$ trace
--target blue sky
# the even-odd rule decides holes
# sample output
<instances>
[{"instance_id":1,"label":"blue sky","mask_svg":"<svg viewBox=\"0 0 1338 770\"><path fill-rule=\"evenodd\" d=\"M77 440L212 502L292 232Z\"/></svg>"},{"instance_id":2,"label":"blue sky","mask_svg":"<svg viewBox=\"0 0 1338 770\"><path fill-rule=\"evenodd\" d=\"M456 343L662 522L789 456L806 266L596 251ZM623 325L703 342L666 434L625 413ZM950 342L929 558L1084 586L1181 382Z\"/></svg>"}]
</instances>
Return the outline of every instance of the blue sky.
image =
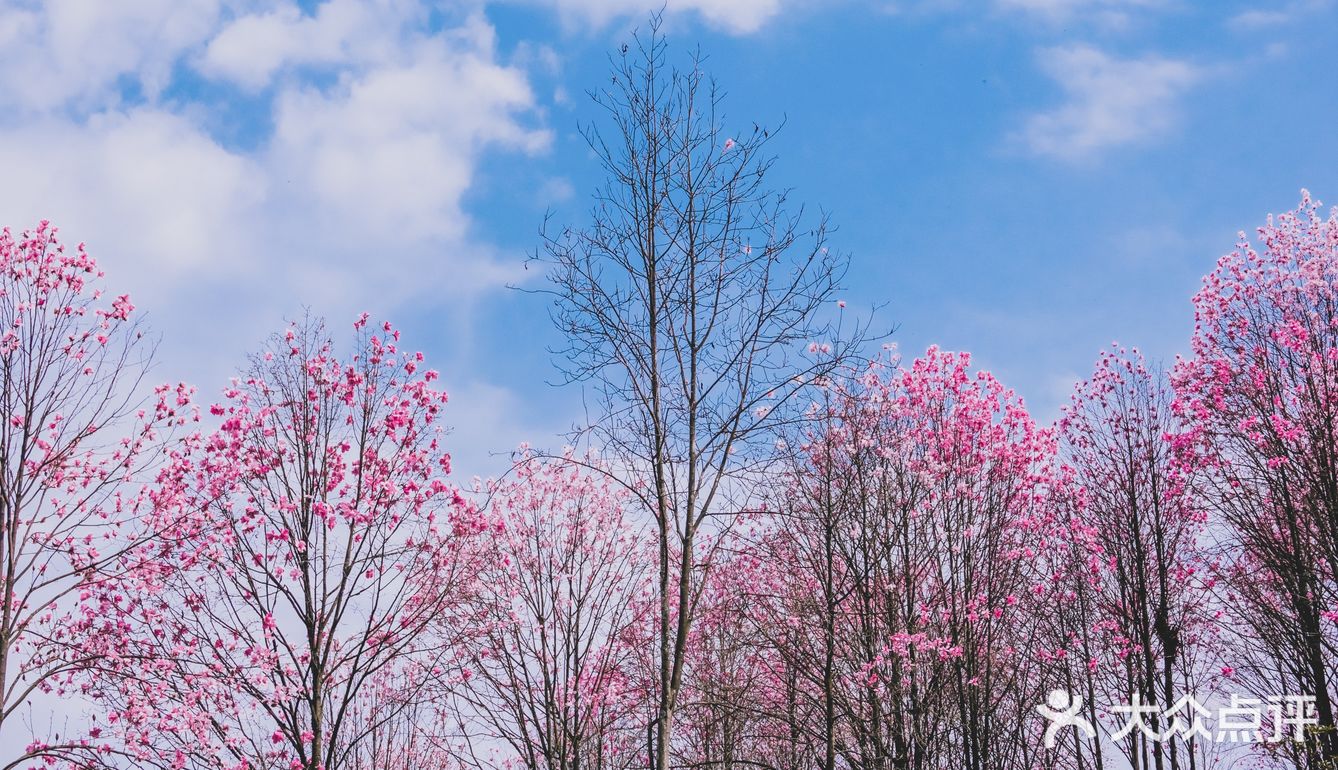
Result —
<instances>
[{"instance_id":1,"label":"blue sky","mask_svg":"<svg viewBox=\"0 0 1338 770\"><path fill-rule=\"evenodd\" d=\"M404 326L409 344L425 349L452 393L457 467L466 474L497 469L489 455L527 439L543 445L579 417L579 393L555 389L547 347L553 340L542 299L504 288L538 278L521 267L544 213L580 224L599 171L575 130L596 115L583 92L607 78L607 56L660 0L305 1L271 0L54 0L0 3L0 220L16 229L48 217L105 264L113 291L129 291L163 337L158 378L192 380L212 394L262 336L308 305L343 330L361 308ZM1238 232L1296 204L1301 187L1338 204L1337 3L1325 1L1053 0L669 0L666 27L678 53L700 44L728 95L728 115L741 126L786 124L775 141L775 180L840 227L833 242L853 258L847 298L853 312L883 304L878 317L908 356L932 343L971 351L1048 420L1104 345L1116 339L1167 359L1186 346L1190 294Z\"/></svg>"}]
</instances>

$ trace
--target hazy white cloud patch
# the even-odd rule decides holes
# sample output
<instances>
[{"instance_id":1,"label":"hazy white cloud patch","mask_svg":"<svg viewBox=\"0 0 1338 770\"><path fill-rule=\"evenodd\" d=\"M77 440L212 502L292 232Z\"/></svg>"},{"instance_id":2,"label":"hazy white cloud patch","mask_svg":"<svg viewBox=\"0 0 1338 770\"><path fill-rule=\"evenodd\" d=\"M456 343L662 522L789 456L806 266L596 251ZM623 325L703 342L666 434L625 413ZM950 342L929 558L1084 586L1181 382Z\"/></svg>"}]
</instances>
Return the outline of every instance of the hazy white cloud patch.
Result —
<instances>
[{"instance_id":1,"label":"hazy white cloud patch","mask_svg":"<svg viewBox=\"0 0 1338 770\"><path fill-rule=\"evenodd\" d=\"M49 0L11 2L0 6L0 105L27 111L69 106L95 108L119 101L118 80L129 77L152 98L170 81L176 62L184 52L202 43L212 34L218 22L221 4L218 0Z\"/></svg>"},{"instance_id":2,"label":"hazy white cloud patch","mask_svg":"<svg viewBox=\"0 0 1338 770\"><path fill-rule=\"evenodd\" d=\"M553 413L535 417L521 396L513 389L475 380L465 381L446 370L443 374L443 385L448 390L450 398L445 414L451 429L448 442L454 467L460 475L499 476L508 470L512 453L524 442L550 449L555 437L571 429L570 420Z\"/></svg>"},{"instance_id":3,"label":"hazy white cloud patch","mask_svg":"<svg viewBox=\"0 0 1338 770\"><path fill-rule=\"evenodd\" d=\"M1283 25L1293 20L1292 14L1284 10L1262 9L1253 9L1238 13L1228 20L1228 26L1241 29L1250 30Z\"/></svg>"},{"instance_id":4,"label":"hazy white cloud patch","mask_svg":"<svg viewBox=\"0 0 1338 770\"><path fill-rule=\"evenodd\" d=\"M1123 29L1132 25L1139 15L1165 8L1169 0L994 0L995 7L1002 12L1019 15L1049 26L1072 26L1076 24L1104 29Z\"/></svg>"},{"instance_id":5,"label":"hazy white cloud patch","mask_svg":"<svg viewBox=\"0 0 1338 770\"><path fill-rule=\"evenodd\" d=\"M541 185L536 194L536 202L546 208L568 201L575 197L576 191L570 180L558 177L548 179Z\"/></svg>"},{"instance_id":6,"label":"hazy white cloud patch","mask_svg":"<svg viewBox=\"0 0 1338 770\"><path fill-rule=\"evenodd\" d=\"M162 337L161 377L217 383L240 362L240 355L285 313L298 310L279 303L292 301L292 285L266 280L272 266L282 259L270 249L265 214L270 179L260 161L223 150L205 131L182 116L151 107L97 113L80 122L46 118L0 130L0 163L12 181L0 188L0 222L16 229L30 228L41 218L55 223L68 243L84 242L107 274L106 287L116 293L128 292Z\"/></svg>"},{"instance_id":7,"label":"hazy white cloud patch","mask_svg":"<svg viewBox=\"0 0 1338 770\"><path fill-rule=\"evenodd\" d=\"M1269 30L1295 23L1309 16L1331 9L1334 5L1333 0L1295 0L1291 2L1267 5L1242 11L1230 17L1227 21L1227 26L1241 32L1251 32Z\"/></svg>"},{"instance_id":8,"label":"hazy white cloud patch","mask_svg":"<svg viewBox=\"0 0 1338 770\"><path fill-rule=\"evenodd\" d=\"M0 187L0 209L11 226L29 226L45 216L58 224L73 238L94 241L101 250L114 251L128 267L156 281L171 281L184 272L215 272L221 253L246 254L236 226L263 201L266 182L262 168L252 160L226 152L185 118L155 108L97 113L82 124L48 117L0 130L0 164L10 182Z\"/></svg>"},{"instance_id":9,"label":"hazy white cloud patch","mask_svg":"<svg viewBox=\"0 0 1338 770\"><path fill-rule=\"evenodd\" d=\"M710 25L734 34L744 35L754 33L781 14L784 9L800 4L794 0L511 0L552 8L573 24L602 26L616 20L644 21L649 15L663 10L668 17L694 16Z\"/></svg>"},{"instance_id":10,"label":"hazy white cloud patch","mask_svg":"<svg viewBox=\"0 0 1338 770\"><path fill-rule=\"evenodd\" d=\"M1110 148L1148 142L1164 135L1177 125L1180 98L1203 76L1201 69L1186 61L1152 56L1137 58L1116 58L1090 46L1079 45L1043 49L1038 61L1043 71L1060 85L1067 99L1060 107L1032 116L1016 137L1030 153L1071 161L1087 160Z\"/></svg>"}]
</instances>

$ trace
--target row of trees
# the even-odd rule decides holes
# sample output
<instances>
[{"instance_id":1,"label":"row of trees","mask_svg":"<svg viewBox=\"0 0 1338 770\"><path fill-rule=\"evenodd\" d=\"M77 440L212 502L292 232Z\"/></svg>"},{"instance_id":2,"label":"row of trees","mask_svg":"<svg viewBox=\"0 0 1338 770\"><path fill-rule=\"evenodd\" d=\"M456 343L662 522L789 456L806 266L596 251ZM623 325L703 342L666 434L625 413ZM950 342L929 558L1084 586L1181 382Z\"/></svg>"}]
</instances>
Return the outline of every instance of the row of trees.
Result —
<instances>
[{"instance_id":1,"label":"row of trees","mask_svg":"<svg viewBox=\"0 0 1338 770\"><path fill-rule=\"evenodd\" d=\"M701 59L675 71L656 29L616 59L611 87L595 95L611 120L587 137L609 173L588 228L546 232L542 251L567 374L597 395L598 417L557 455L523 448L504 478L464 489L451 482L439 378L390 326L359 317L346 353L321 323L308 319L275 336L207 408L185 384L140 390L149 353L128 297L104 298L96 265L81 248L65 251L51 226L0 238L0 591L0 763L5 767L346 770L717 768L981 769L1226 767L1241 751L1256 764L1316 769L1338 764L1334 708L1338 623L1338 213L1327 218L1308 197L1220 261L1196 296L1191 355L1164 372L1125 348L1104 353L1054 426L1037 425L1018 397L962 354L933 349L906 363L888 346L871 358L868 326L850 324L838 295L845 260L828 249L824 230L767 185L766 131L729 135ZM1234 694L1310 696L1315 712L1303 740L1235 745L1187 727L1196 714L1183 696L1214 704ZM1118 739L1065 728L1051 744L1038 705L1065 711L1109 731L1125 722L1113 705L1151 703L1142 728ZM86 716L44 729L25 721L42 699Z\"/></svg>"}]
</instances>

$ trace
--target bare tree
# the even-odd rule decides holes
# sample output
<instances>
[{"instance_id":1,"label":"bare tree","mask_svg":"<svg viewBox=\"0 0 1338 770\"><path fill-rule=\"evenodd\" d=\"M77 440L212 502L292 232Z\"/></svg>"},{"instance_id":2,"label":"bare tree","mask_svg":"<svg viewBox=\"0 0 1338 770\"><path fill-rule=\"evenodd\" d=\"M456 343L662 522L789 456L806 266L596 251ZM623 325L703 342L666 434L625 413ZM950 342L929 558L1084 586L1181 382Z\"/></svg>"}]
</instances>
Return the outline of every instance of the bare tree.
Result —
<instances>
[{"instance_id":1,"label":"bare tree","mask_svg":"<svg viewBox=\"0 0 1338 770\"><path fill-rule=\"evenodd\" d=\"M825 218L805 227L802 209L787 211L788 195L765 184L774 159L764 153L771 134L755 125L747 133L731 135L721 112L723 93L703 71L704 57L694 54L684 71L669 66L659 17L614 59L610 85L590 95L605 112L605 123L584 133L607 174L586 229L545 230L540 258L550 269L553 317L569 344L556 352L567 380L591 383L600 412L584 432L655 519L658 544L658 666L653 748L659 770L668 768L674 720L684 676L686 646L711 553L699 547L702 532L746 504L749 472L760 468L770 428L790 414L794 395L839 364L860 343L861 332L838 338L838 328L821 320L827 307L834 311L846 260L828 250ZM824 356L804 357L809 344L837 346Z\"/></svg>"}]
</instances>

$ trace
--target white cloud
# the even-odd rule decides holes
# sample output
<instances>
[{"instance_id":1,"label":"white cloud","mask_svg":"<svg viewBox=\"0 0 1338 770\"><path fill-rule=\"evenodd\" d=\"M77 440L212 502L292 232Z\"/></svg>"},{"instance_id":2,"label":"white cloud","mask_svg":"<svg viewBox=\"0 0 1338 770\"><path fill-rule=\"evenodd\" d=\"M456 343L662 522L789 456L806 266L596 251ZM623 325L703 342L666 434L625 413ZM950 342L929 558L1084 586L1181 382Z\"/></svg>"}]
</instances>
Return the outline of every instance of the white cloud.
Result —
<instances>
[{"instance_id":1,"label":"white cloud","mask_svg":"<svg viewBox=\"0 0 1338 770\"><path fill-rule=\"evenodd\" d=\"M483 50L453 51L434 42L425 44L420 56L408 66L381 68L328 90L296 88L281 94L275 111L276 131L272 153L277 163L307 178L305 188L325 206L371 230L392 230L413 237L459 237L465 219L458 210L459 198L472 180L474 155L485 146L498 145L532 152L544 148L547 133L529 130L513 121L513 112L530 107L532 98L522 73L494 65Z\"/></svg>"},{"instance_id":2,"label":"white cloud","mask_svg":"<svg viewBox=\"0 0 1338 770\"><path fill-rule=\"evenodd\" d=\"M1333 5L1333 0L1294 0L1283 4L1242 11L1227 19L1227 26L1239 31L1250 32L1292 24L1308 16L1329 10Z\"/></svg>"},{"instance_id":3,"label":"white cloud","mask_svg":"<svg viewBox=\"0 0 1338 770\"><path fill-rule=\"evenodd\" d=\"M537 191L536 198L537 202L545 208L550 208L555 205L572 199L576 194L575 186L567 179L557 177L546 180Z\"/></svg>"},{"instance_id":4,"label":"white cloud","mask_svg":"<svg viewBox=\"0 0 1338 770\"><path fill-rule=\"evenodd\" d=\"M670 16L695 15L711 25L739 35L756 32L781 13L784 5L794 5L793 0L787 3L783 0L519 0L523 2L551 7L576 23L603 25L615 19L631 19L639 21L662 9Z\"/></svg>"},{"instance_id":5,"label":"white cloud","mask_svg":"<svg viewBox=\"0 0 1338 770\"><path fill-rule=\"evenodd\" d=\"M420 36L413 31L427 20L426 8L414 0L328 0L317 7L313 15L307 15L295 3L284 1L265 11L240 16L223 28L209 43L199 61L200 70L208 75L233 82L252 90L263 88L282 68L309 66L349 69L373 63L387 63L404 59L402 43ZM465 25L478 27L478 21Z\"/></svg>"},{"instance_id":6,"label":"white cloud","mask_svg":"<svg viewBox=\"0 0 1338 770\"><path fill-rule=\"evenodd\" d=\"M1158 12L1174 8L1181 0L878 0L878 7L882 12L893 15L916 16L953 14L966 15L973 19L984 17L991 20L1020 20L1029 25L1066 33L1078 28L1106 31L1124 31Z\"/></svg>"},{"instance_id":7,"label":"white cloud","mask_svg":"<svg viewBox=\"0 0 1338 770\"><path fill-rule=\"evenodd\" d=\"M191 378L212 390L265 333L307 305L339 327L358 309L393 317L416 299L446 308L442 326L518 275L520 264L481 241L464 202L487 152L537 153L549 144L525 71L502 61L489 22L480 14L428 18L427 4L402 0L331 0L304 16L291 3L238 0L246 7L225 9L196 0L83 3L61 1L0 11L0 61L24 68L22 78L7 67L0 76L0 104L15 107L0 114L0 162L10 183L0 190L0 223L20 229L50 218L71 241L85 241L108 272L109 289L130 292L164 336L163 376ZM185 68L196 68L228 97L234 87L250 91L244 117L225 116L180 88L164 99L160 90ZM241 119L266 131L239 148L215 133L220 125ZM140 83L140 93L120 96L125 82Z\"/></svg>"},{"instance_id":8,"label":"white cloud","mask_svg":"<svg viewBox=\"0 0 1338 770\"><path fill-rule=\"evenodd\" d=\"M0 105L30 110L44 110L65 105L101 107L118 100L117 80L128 75L146 93L155 97L171 78L173 66L183 52L201 43L213 32L220 8L218 0L50 0L46 2L19 2L0 7Z\"/></svg>"},{"instance_id":9,"label":"white cloud","mask_svg":"<svg viewBox=\"0 0 1338 770\"><path fill-rule=\"evenodd\" d=\"M68 243L84 241L107 274L106 287L114 293L128 292L163 339L158 377L218 384L241 360L241 355L285 309L276 310L270 282L258 279L270 258L261 224L269 180L257 161L226 151L187 119L153 108L128 111L99 113L80 123L48 118L0 130L0 163L12 182L0 187L0 222L16 229L30 228L40 219L52 220Z\"/></svg>"},{"instance_id":10,"label":"white cloud","mask_svg":"<svg viewBox=\"0 0 1338 770\"><path fill-rule=\"evenodd\" d=\"M499 63L493 28L478 13L433 35L421 32L423 7L400 0L332 0L307 17L290 5L233 21L210 44L200 64L204 71L254 89L268 84L284 67L321 66L334 75L334 83L320 86L296 77L280 79L272 102L273 137L259 155L275 191L269 204L276 231L306 234L298 248L318 251L326 293L357 291L395 298L427 286L434 277L449 274L457 291L474 292L500 284L510 275L491 260L486 249L470 243L472 222L462 205L483 153L493 148L533 153L548 146L550 132L528 126L523 118L535 105L525 71ZM259 32L251 67L244 49L254 31L272 28L272 32ZM367 271L367 255L380 251L387 256L374 262L383 270Z\"/></svg>"},{"instance_id":11,"label":"white cloud","mask_svg":"<svg viewBox=\"0 0 1338 770\"><path fill-rule=\"evenodd\" d=\"M1201 70L1188 62L1152 56L1134 59L1118 59L1090 46L1067 46L1041 50L1039 58L1041 69L1060 84L1068 100L1056 109L1033 116L1017 137L1030 152L1071 161L1085 160L1111 147L1146 142L1164 134L1176 125L1179 97L1203 76Z\"/></svg>"},{"instance_id":12,"label":"white cloud","mask_svg":"<svg viewBox=\"0 0 1338 770\"><path fill-rule=\"evenodd\" d=\"M516 118L533 106L533 98L523 72L496 64L490 27L476 19L450 36L421 40L409 47L405 63L375 67L365 74L345 76L335 87L323 89L297 85L284 89L276 99L274 137L266 155L275 177L284 179L279 208L287 210L286 220L314 233L333 232L338 238L327 245L332 257L344 250L351 275L364 268L365 251L340 249L349 242L398 253L409 284L414 288L446 266L455 272L457 288L490 283L498 278L478 269L486 264L475 249L463 249L456 259L446 258L430 244L464 246L472 224L461 203L471 185L481 153L493 147L532 153L547 147L549 132L528 128ZM341 263L335 259L326 261L327 268Z\"/></svg>"},{"instance_id":13,"label":"white cloud","mask_svg":"<svg viewBox=\"0 0 1338 770\"><path fill-rule=\"evenodd\" d=\"M534 153L548 146L549 132L533 126L535 103L525 71L500 62L492 27L477 13L443 29L427 32L427 6L406 0L331 0L306 17L288 1L220 23L219 8L201 0L142 0L113 4L57 0L44 6L0 11L0 41L26 46L22 57L3 45L4 58L29 61L51 85L42 89L6 70L0 77L0 102L29 108L0 117L8 175L21 179L20 170L50 168L22 192L7 191L26 207L56 208L93 230L117 230L109 245L133 253L153 270L208 262L236 244L220 233L247 230L263 238L298 233L343 246L425 250L470 238L472 221L461 205L483 153L493 149ZM281 78L257 123L272 125L273 132L247 151L228 150L208 129L209 107L178 93L170 103L156 98L174 68L194 63L210 77L252 88L263 87L287 66L321 65L321 79ZM117 81L127 77L158 85L131 103L119 98ZM19 213L11 199L0 212Z\"/></svg>"},{"instance_id":14,"label":"white cloud","mask_svg":"<svg viewBox=\"0 0 1338 770\"><path fill-rule=\"evenodd\" d=\"M0 207L8 224L27 227L40 218L50 218L70 235L125 255L132 269L169 281L186 272L218 272L216 257L226 253L246 253L234 228L263 201L266 180L256 162L227 152L186 119L157 109L145 108L122 112L99 113L80 123L47 117L0 131L0 163L11 183L0 186Z\"/></svg>"},{"instance_id":15,"label":"white cloud","mask_svg":"<svg viewBox=\"0 0 1338 770\"><path fill-rule=\"evenodd\" d=\"M1165 8L1169 0L994 0L997 8L1005 13L1016 14L1051 27L1070 27L1078 25L1105 30L1124 30L1134 25L1141 14Z\"/></svg>"},{"instance_id":16,"label":"white cloud","mask_svg":"<svg viewBox=\"0 0 1338 770\"><path fill-rule=\"evenodd\" d=\"M1228 26L1244 29L1256 29L1264 27L1278 26L1290 22L1293 14L1280 10L1263 10L1257 9L1242 12L1228 19Z\"/></svg>"},{"instance_id":17,"label":"white cloud","mask_svg":"<svg viewBox=\"0 0 1338 770\"><path fill-rule=\"evenodd\" d=\"M1154 8L1166 5L1165 0L995 0L997 6L1003 10L1020 12L1053 21L1065 21L1076 17L1095 13L1130 12L1140 9Z\"/></svg>"}]
</instances>

